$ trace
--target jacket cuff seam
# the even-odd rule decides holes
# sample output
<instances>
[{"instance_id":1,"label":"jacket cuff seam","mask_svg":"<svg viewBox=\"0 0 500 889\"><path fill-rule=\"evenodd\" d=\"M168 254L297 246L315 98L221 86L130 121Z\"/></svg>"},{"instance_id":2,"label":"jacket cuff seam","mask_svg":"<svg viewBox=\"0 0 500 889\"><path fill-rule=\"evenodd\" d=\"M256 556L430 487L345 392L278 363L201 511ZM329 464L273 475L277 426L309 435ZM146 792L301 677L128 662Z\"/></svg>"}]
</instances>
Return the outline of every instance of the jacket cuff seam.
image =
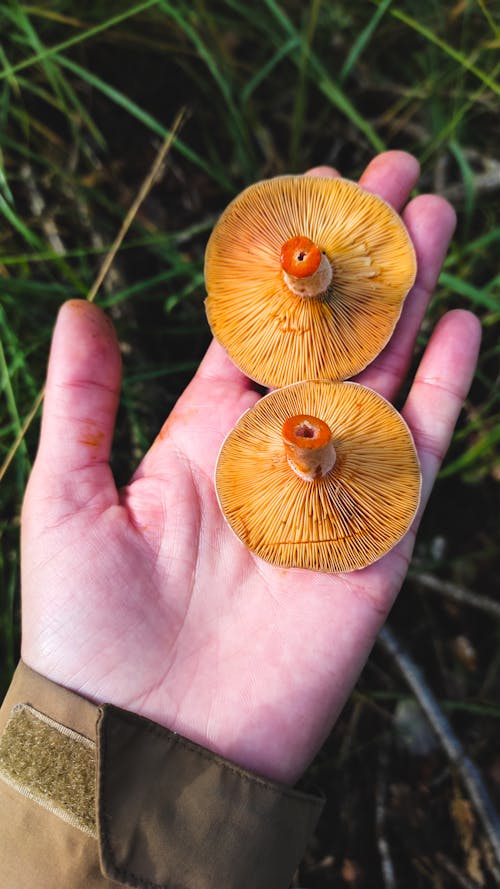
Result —
<instances>
[{"instance_id":1,"label":"jacket cuff seam","mask_svg":"<svg viewBox=\"0 0 500 889\"><path fill-rule=\"evenodd\" d=\"M219 766L228 770L248 782L257 784L269 792L280 797L286 797L290 800L301 805L305 803L315 808L320 804L320 800L312 795L279 782L267 779L257 773L238 765L225 757L170 729L127 710L120 710L120 718L131 723L141 725L141 730L157 736L167 738L172 742L190 751L210 763L216 762ZM107 704L105 709L114 709L114 705ZM101 706L98 711L104 712Z\"/></svg>"}]
</instances>

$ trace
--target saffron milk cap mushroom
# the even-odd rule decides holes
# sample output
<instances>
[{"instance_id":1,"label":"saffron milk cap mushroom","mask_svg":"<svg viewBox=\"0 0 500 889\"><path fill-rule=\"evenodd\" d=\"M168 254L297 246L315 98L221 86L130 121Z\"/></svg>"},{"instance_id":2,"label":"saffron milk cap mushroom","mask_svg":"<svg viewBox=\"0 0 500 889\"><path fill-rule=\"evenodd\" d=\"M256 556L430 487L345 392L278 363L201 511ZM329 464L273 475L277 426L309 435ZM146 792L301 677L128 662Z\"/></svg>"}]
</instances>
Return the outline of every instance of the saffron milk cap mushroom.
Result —
<instances>
[{"instance_id":1,"label":"saffron milk cap mushroom","mask_svg":"<svg viewBox=\"0 0 500 889\"><path fill-rule=\"evenodd\" d=\"M408 427L394 407L374 391L354 382L302 381L269 393L243 415L223 443L217 463L215 479L220 506L229 525L245 545L258 556L276 566L305 568L330 573L364 568L385 554L401 539L412 523L420 499L421 477L416 450Z\"/></svg>"},{"instance_id":2,"label":"saffron milk cap mushroom","mask_svg":"<svg viewBox=\"0 0 500 889\"><path fill-rule=\"evenodd\" d=\"M230 203L217 222L208 241L205 260L206 310L212 332L241 371L260 384L275 388L306 379L346 379L364 369L387 344L402 310L403 302L415 279L416 260L412 242L399 216L387 203L349 180L300 176L284 176L262 181L247 188Z\"/></svg>"}]
</instances>

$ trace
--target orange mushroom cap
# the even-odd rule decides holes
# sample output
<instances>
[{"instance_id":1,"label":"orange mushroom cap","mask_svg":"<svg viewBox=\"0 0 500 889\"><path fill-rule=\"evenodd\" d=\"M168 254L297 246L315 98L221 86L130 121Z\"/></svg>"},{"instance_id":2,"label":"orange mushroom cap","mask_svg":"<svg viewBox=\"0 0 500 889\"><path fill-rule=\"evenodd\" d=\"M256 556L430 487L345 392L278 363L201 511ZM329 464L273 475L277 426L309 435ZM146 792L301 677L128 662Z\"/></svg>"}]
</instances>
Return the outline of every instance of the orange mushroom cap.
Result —
<instances>
[{"instance_id":1,"label":"orange mushroom cap","mask_svg":"<svg viewBox=\"0 0 500 889\"><path fill-rule=\"evenodd\" d=\"M420 498L421 477L415 446L407 426L397 411L377 393L354 382L304 381L271 392L242 416L222 446L216 469L216 487L221 508L229 525L246 546L261 558L276 566L305 568L329 573L349 571L367 566L388 552L403 536L413 521ZM295 470L287 452L287 441L300 442L301 438L309 439L305 447L325 447L330 430L334 449L334 464L324 475L314 472L307 478ZM305 428L308 423L318 429L312 437Z\"/></svg>"},{"instance_id":2,"label":"orange mushroom cap","mask_svg":"<svg viewBox=\"0 0 500 889\"><path fill-rule=\"evenodd\" d=\"M387 203L348 180L297 176L285 176L260 182L244 190L224 211L210 236L205 257L206 309L211 330L235 363L247 376L268 387L281 387L303 379L345 379L364 369L388 342L400 315L403 302L415 279L416 261L413 246L400 217ZM298 237L311 245L312 271L305 275L280 259ZM308 281L318 281L319 292L307 292ZM321 266L315 266L320 254Z\"/></svg>"}]
</instances>

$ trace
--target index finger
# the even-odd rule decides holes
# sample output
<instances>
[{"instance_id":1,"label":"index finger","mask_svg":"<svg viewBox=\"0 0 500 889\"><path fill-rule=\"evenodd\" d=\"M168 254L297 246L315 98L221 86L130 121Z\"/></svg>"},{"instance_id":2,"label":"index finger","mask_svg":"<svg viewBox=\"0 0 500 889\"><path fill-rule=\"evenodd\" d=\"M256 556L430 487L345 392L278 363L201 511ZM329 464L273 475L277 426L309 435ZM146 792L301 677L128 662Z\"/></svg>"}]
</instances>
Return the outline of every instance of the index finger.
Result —
<instances>
[{"instance_id":1,"label":"index finger","mask_svg":"<svg viewBox=\"0 0 500 889\"><path fill-rule=\"evenodd\" d=\"M359 180L359 184L366 190L376 194L398 211L402 209L415 185L418 180L420 168L417 159L407 152L396 150L392 150L383 153L374 158L367 166ZM340 174L335 168L324 166L318 166L307 171L306 175L318 177L338 178Z\"/></svg>"},{"instance_id":2,"label":"index finger","mask_svg":"<svg viewBox=\"0 0 500 889\"><path fill-rule=\"evenodd\" d=\"M455 210L444 199L434 195L421 195L409 203L403 214L403 219L413 242L417 258L417 278L404 303L400 319L387 346L356 379L364 385L374 389L389 400L393 399L401 386L410 364L415 342L436 283L456 224Z\"/></svg>"}]
</instances>

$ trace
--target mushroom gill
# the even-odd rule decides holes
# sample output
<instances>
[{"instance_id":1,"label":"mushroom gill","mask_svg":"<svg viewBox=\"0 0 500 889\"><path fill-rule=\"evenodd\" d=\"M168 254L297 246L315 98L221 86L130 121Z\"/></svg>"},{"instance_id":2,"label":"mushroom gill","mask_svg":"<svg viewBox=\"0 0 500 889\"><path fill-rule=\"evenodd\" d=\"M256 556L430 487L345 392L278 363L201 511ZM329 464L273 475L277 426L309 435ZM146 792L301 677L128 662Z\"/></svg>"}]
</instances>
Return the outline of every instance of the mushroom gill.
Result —
<instances>
[{"instance_id":1,"label":"mushroom gill","mask_svg":"<svg viewBox=\"0 0 500 889\"><path fill-rule=\"evenodd\" d=\"M303 379L345 379L361 371L375 358L390 338L416 274L416 261L411 240L399 216L387 203L348 180L297 176L286 176L259 182L243 191L226 209L212 231L206 250L205 273L207 291L206 310L211 330L234 362L247 376L268 387L281 387Z\"/></svg>"},{"instance_id":2,"label":"mushroom gill","mask_svg":"<svg viewBox=\"0 0 500 889\"><path fill-rule=\"evenodd\" d=\"M404 535L415 516L420 494L420 470L412 437L403 419L391 405L375 392L353 382L305 381L271 392L242 416L223 444L216 467L216 487L222 511L229 525L246 546L261 558L277 566L306 568L329 573L349 571L367 566L388 552Z\"/></svg>"}]
</instances>

